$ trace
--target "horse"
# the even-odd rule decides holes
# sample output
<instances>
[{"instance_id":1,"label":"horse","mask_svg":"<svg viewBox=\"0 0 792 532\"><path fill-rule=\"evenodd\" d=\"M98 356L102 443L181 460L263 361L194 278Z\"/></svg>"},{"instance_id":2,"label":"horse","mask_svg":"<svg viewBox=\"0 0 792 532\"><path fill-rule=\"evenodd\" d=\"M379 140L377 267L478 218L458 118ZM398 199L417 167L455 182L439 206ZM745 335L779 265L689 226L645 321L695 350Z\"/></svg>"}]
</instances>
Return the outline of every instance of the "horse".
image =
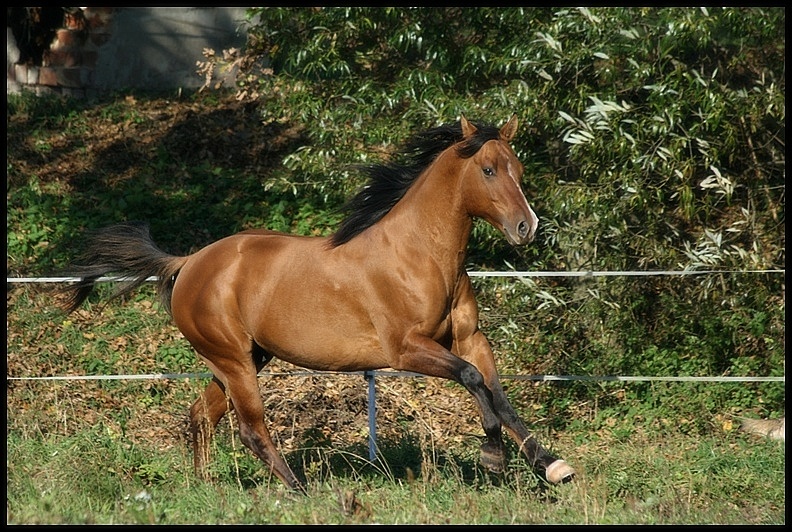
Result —
<instances>
[{"instance_id":1,"label":"horse","mask_svg":"<svg viewBox=\"0 0 792 532\"><path fill-rule=\"evenodd\" d=\"M474 218L483 219L501 232L512 246L525 245L534 239L539 221L520 188L524 167L510 145L519 124L515 113L502 127L462 119L413 135L391 161L363 167L366 184L345 205L347 214L334 235L306 236L253 228L217 240L187 256L172 256L156 246L145 223L125 222L98 230L84 241L85 250L71 270L76 280L64 287L63 309L71 313L83 303L101 277L114 273L124 280L108 298L121 297L155 276L159 300L187 341L212 372L212 379L189 409L195 472L200 479L210 480L206 472L213 429L228 411L236 411L239 440L291 490L306 491L276 447L264 422L265 411L257 383L258 374L273 357L310 370L349 372L388 368L456 381L475 397L486 439L480 447L480 463L488 470L502 474L507 464L507 450L501 435L504 428L538 476L551 485L573 480L575 469L543 448L512 406L500 383L492 348L479 326L478 307L464 261Z\"/></svg>"}]
</instances>

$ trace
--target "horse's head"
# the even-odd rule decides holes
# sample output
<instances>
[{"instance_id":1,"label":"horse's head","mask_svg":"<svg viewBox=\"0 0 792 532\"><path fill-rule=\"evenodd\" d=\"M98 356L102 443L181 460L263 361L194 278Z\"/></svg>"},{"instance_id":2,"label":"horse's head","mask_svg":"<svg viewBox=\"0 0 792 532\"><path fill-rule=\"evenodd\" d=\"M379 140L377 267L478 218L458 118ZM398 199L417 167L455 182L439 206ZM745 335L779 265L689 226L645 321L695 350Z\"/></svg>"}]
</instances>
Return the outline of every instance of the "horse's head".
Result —
<instances>
[{"instance_id":1,"label":"horse's head","mask_svg":"<svg viewBox=\"0 0 792 532\"><path fill-rule=\"evenodd\" d=\"M463 183L466 207L470 215L482 218L503 232L509 242L513 245L522 245L533 241L538 224L538 218L529 205L522 191L520 184L524 169L509 143L514 137L517 127L517 118L514 114L509 121L499 129L498 136L483 143L474 154L463 162ZM467 142L474 139L479 130L462 115L461 122L463 138L460 150L476 146L476 142Z\"/></svg>"}]
</instances>

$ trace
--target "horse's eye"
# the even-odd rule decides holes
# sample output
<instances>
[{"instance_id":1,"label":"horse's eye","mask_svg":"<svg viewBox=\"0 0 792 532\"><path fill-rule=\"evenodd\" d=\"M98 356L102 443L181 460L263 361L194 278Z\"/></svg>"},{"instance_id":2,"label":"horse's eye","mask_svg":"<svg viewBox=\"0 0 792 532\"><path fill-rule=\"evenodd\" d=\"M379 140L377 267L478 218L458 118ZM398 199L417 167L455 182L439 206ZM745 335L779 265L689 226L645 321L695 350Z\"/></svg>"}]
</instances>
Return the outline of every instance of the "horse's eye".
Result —
<instances>
[{"instance_id":1,"label":"horse's eye","mask_svg":"<svg viewBox=\"0 0 792 532\"><path fill-rule=\"evenodd\" d=\"M489 167L483 167L482 170L485 176L490 177L494 176L495 175L495 171L493 168Z\"/></svg>"}]
</instances>

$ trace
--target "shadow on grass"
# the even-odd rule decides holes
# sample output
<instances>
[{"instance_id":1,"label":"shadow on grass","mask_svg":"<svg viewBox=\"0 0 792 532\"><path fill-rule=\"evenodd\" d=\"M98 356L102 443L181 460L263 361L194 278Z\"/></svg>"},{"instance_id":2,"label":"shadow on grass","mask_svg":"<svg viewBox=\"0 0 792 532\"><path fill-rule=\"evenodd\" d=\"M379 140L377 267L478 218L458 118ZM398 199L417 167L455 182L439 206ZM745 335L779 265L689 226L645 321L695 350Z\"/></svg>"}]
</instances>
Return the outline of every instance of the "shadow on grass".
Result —
<instances>
[{"instance_id":1,"label":"shadow on grass","mask_svg":"<svg viewBox=\"0 0 792 532\"><path fill-rule=\"evenodd\" d=\"M531 473L523 458L512 455L512 461L506 473L500 474L491 472L478 464L478 453L468 454L465 449L451 449L427 451L422 445L418 437L411 435L393 438L379 438L376 458L370 461L368 445L361 443L343 445L333 444L330 439L319 430L311 429L305 432L297 450L283 454L295 474L305 486L333 480L378 484L383 483L429 483L448 480L470 487L479 488L507 486L518 483L525 487L526 483L540 494L545 493L549 486ZM266 466L245 449L241 451L244 457L232 464L228 454L222 457L215 454L215 482L237 483L244 489L253 489L267 483L275 485L279 482Z\"/></svg>"}]
</instances>

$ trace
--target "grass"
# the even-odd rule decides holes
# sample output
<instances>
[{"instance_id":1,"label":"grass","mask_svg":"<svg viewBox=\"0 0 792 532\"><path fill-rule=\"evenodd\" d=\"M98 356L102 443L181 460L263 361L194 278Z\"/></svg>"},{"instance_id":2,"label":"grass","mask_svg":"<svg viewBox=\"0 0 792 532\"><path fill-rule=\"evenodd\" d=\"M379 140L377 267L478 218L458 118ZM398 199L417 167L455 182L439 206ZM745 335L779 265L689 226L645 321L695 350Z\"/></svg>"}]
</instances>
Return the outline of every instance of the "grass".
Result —
<instances>
[{"instance_id":1,"label":"grass","mask_svg":"<svg viewBox=\"0 0 792 532\"><path fill-rule=\"evenodd\" d=\"M703 440L679 434L632 442L591 440L565 450L581 473L573 484L549 487L539 483L518 458L503 477L492 477L476 468L474 460L445 449L440 462L424 462L416 476L396 477L381 468L370 467L363 458L345 459L347 466L330 472L328 465L346 451L327 449L322 461L306 468L308 495L291 494L227 437L217 450L216 480L210 484L196 481L192 475L190 453L183 447L161 450L145 445L133 445L102 425L83 426L70 435L22 434L13 430L8 437L8 522L30 524L361 524L365 523L402 524L774 524L785 523L784 448L779 442L753 440L741 435ZM301 453L286 456L293 463Z\"/></svg>"},{"instance_id":2,"label":"grass","mask_svg":"<svg viewBox=\"0 0 792 532\"><path fill-rule=\"evenodd\" d=\"M487 474L477 464L481 431L469 398L455 385L423 379L378 379L377 414L380 462L368 463L365 386L362 380L333 375L313 378L261 378L273 437L296 472L307 480L308 495L290 494L238 440L234 417L224 419L218 427L212 464L213 482L203 483L194 478L187 428L187 410L206 380L9 381L7 392L7 517L14 524L271 524L421 524L780 524L785 522L785 444L742 434L725 417L714 421L705 410L696 418L642 405L638 417L578 404L574 419L556 420L536 416L533 402L541 390L559 383L508 383L515 402L546 444L578 469L577 481L563 486L544 486L515 452L505 476ZM67 318L52 308L49 290L14 286L8 296L8 375L17 376L206 372L155 303L149 286L124 302L109 304L100 315L95 303ZM607 394L621 397L627 411L630 384L623 384L621 393L609 386ZM678 384L676 395L685 394L685 384Z\"/></svg>"}]
</instances>

